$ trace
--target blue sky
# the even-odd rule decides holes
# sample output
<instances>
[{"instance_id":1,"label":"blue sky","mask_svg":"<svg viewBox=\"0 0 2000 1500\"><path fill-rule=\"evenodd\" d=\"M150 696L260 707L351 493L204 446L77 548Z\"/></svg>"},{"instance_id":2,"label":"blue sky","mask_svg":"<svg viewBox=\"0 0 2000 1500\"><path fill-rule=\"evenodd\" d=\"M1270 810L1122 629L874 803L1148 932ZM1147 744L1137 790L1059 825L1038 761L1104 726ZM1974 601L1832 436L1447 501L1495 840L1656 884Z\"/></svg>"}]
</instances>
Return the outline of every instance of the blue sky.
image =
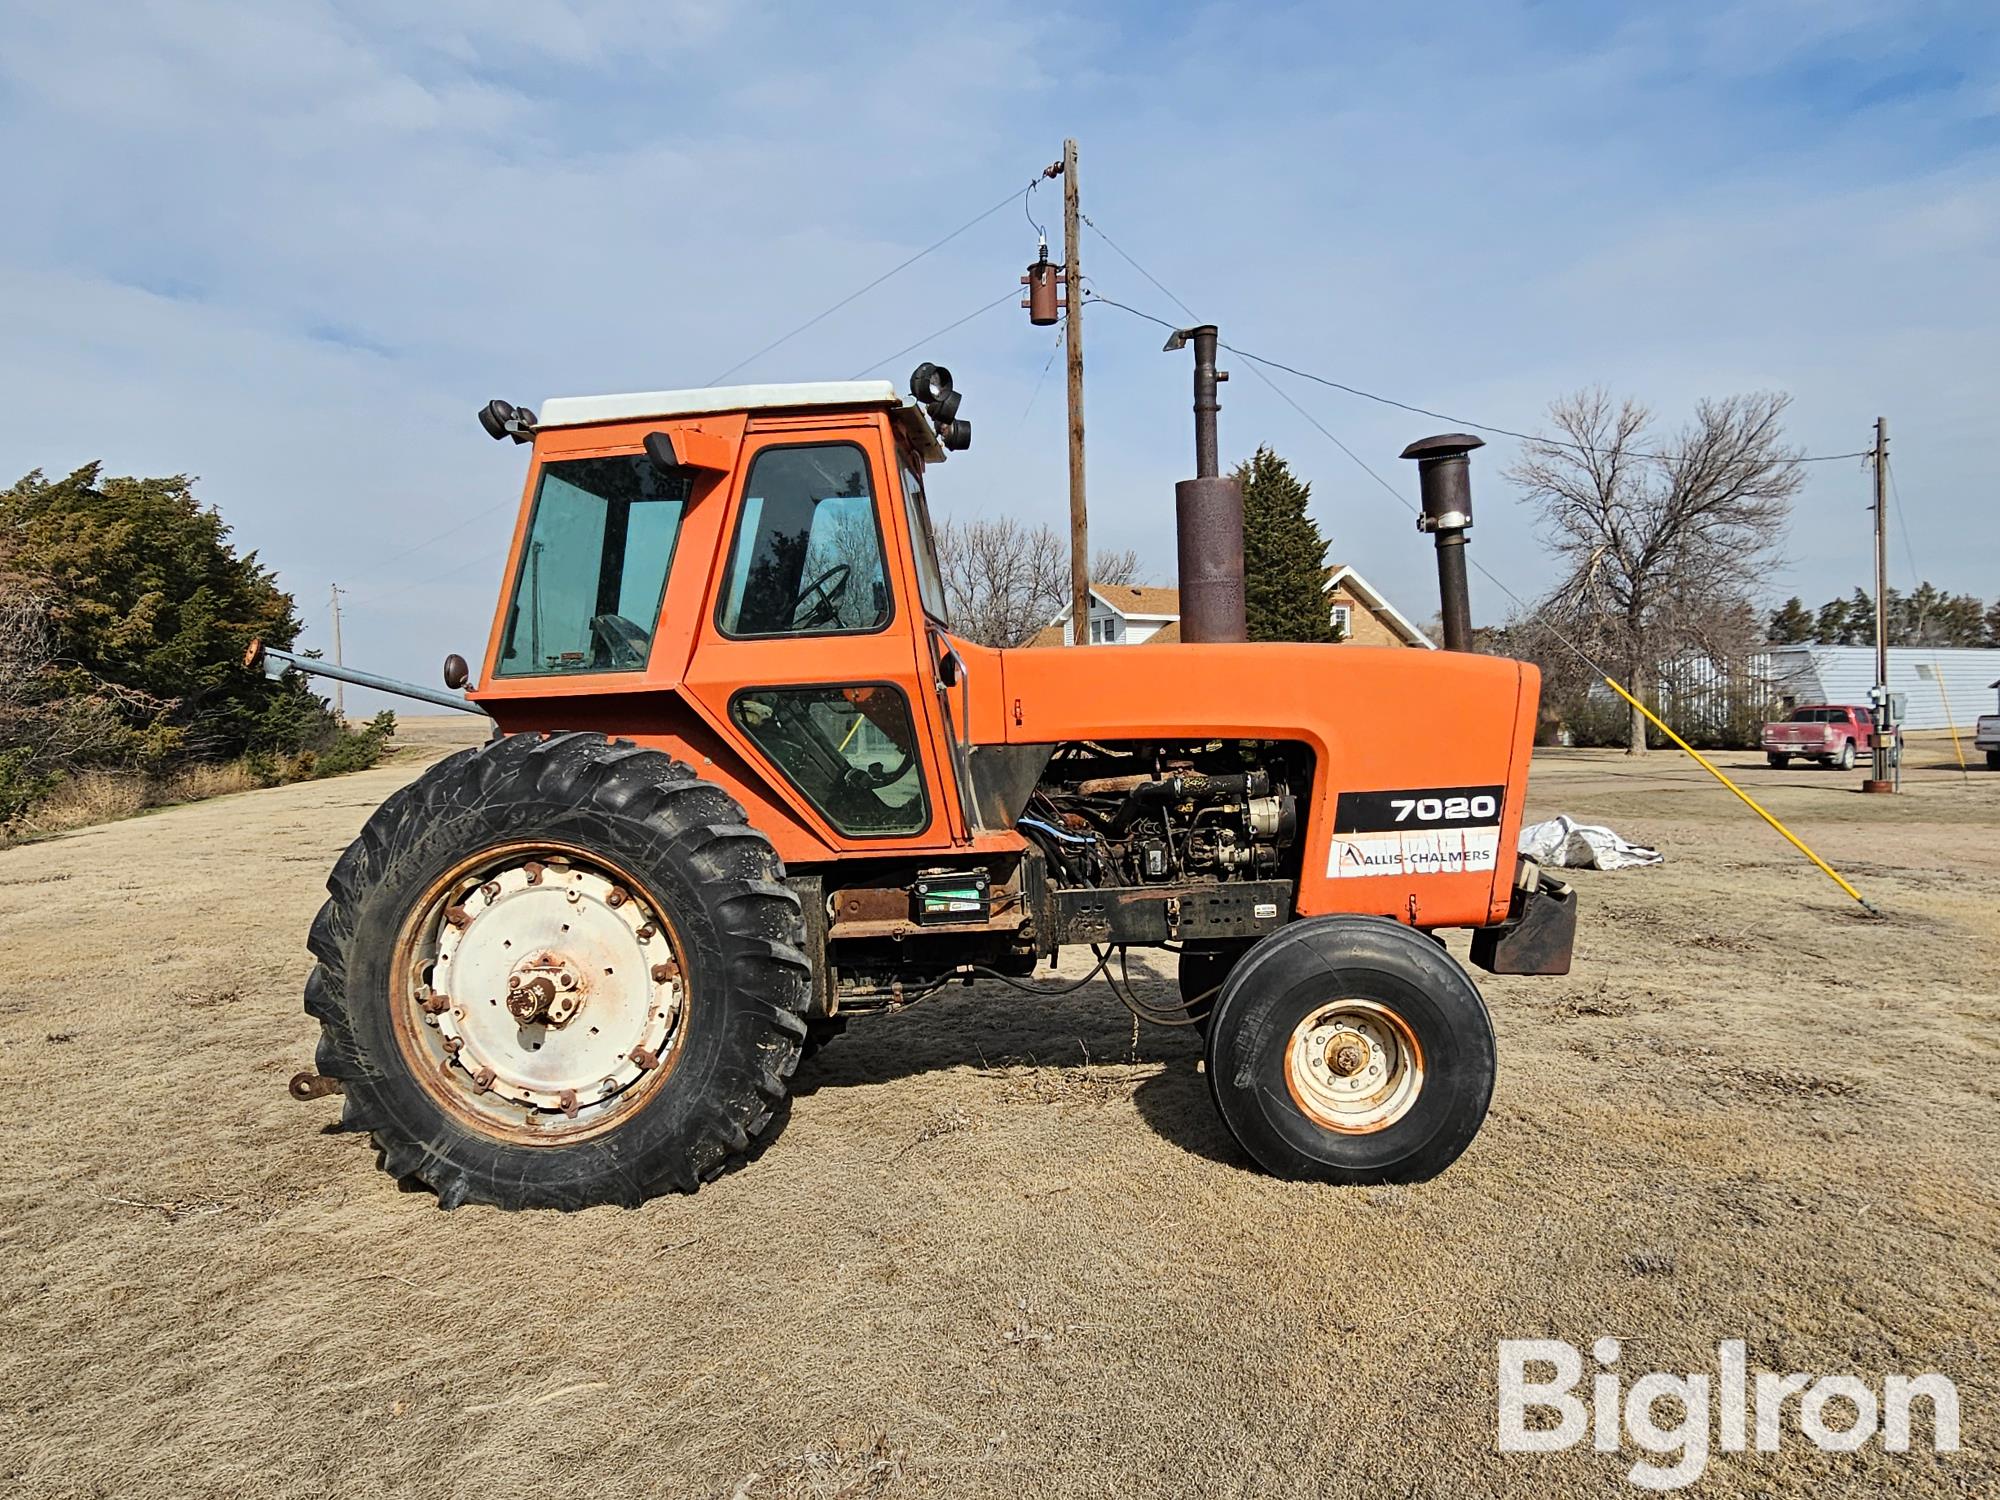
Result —
<instances>
[{"instance_id":1,"label":"blue sky","mask_svg":"<svg viewBox=\"0 0 2000 1500\"><path fill-rule=\"evenodd\" d=\"M1794 395L1790 436L1814 453L1856 450L1886 414L1918 569L1946 588L2000 595L2000 521L1987 446L2000 385L2000 13L1988 3L1248 5L782 7L703 0L445 0L428 4L0 4L0 124L10 168L0 266L0 478L102 458L114 472L186 473L296 592L322 644L328 583L349 587L348 659L431 682L443 652L483 645L522 457L475 427L483 401L700 384L1028 181L1076 135L1086 209L1110 237L1239 346L1407 401L1505 427L1533 427L1550 398L1593 382L1646 400L1670 427L1702 396L1774 388ZM1187 356L1160 353L1161 330L1109 307L1085 313L1093 537L1138 550L1155 581L1172 581L1171 485L1192 470ZM1065 515L1061 376L1050 335L1004 304L921 350L955 369L978 440L933 481L941 511ZM1035 248L1027 217L1014 204L749 368L742 379L847 377L1008 290ZM1270 441L1313 481L1316 515L1334 546L1422 619L1435 607L1430 555L1402 507L1234 359L1221 424L1227 456ZM1867 578L1867 476L1846 462L1813 465L1773 592L1819 600ZM1395 488L1415 491L1399 449L1444 424L1279 377L1294 397ZM1548 582L1549 566L1500 475L1512 445L1500 440L1478 457L1476 555L1524 595ZM1102 241L1086 234L1085 269L1102 294L1178 321L1178 309ZM1507 602L1479 580L1475 617L1499 619ZM1057 193L1042 190L1033 211L1057 229Z\"/></svg>"}]
</instances>

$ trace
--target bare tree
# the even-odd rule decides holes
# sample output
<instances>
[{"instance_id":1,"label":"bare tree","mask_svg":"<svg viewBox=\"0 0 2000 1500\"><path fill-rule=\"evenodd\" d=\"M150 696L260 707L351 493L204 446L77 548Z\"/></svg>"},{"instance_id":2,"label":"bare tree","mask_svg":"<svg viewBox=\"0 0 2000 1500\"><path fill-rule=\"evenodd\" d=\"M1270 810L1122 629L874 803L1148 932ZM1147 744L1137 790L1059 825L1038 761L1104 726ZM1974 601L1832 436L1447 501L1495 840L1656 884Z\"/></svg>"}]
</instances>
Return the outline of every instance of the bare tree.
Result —
<instances>
[{"instance_id":1,"label":"bare tree","mask_svg":"<svg viewBox=\"0 0 2000 1500\"><path fill-rule=\"evenodd\" d=\"M1046 523L1028 527L1012 516L966 521L946 519L936 532L940 567L955 630L968 638L989 645L1015 647L1032 638L1068 602L1070 591L1069 543ZM1140 565L1135 550L1098 551L1092 565L1093 582L1110 584L1138 582Z\"/></svg>"},{"instance_id":2,"label":"bare tree","mask_svg":"<svg viewBox=\"0 0 2000 1500\"><path fill-rule=\"evenodd\" d=\"M1649 409L1596 388L1553 402L1549 418L1558 435L1528 443L1507 476L1540 511L1539 535L1565 563L1566 575L1540 607L1546 619L1620 674L1627 689L1642 700L1655 690L1661 663L1691 648L1724 655L1740 648L1754 597L1777 556L1801 478L1796 451L1784 446L1781 419L1791 398L1771 392L1700 401L1693 420L1669 438L1653 441ZM1629 715L1628 754L1645 753L1645 719L1635 708Z\"/></svg>"}]
</instances>

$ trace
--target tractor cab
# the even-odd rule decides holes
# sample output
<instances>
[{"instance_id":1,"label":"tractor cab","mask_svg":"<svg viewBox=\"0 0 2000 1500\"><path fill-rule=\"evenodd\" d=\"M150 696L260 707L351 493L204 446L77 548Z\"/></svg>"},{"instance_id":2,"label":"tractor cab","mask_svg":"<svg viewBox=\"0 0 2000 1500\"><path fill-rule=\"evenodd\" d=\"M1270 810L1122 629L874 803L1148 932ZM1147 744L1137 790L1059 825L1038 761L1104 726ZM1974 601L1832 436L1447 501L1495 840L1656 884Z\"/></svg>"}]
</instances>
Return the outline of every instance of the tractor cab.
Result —
<instances>
[{"instance_id":1,"label":"tractor cab","mask_svg":"<svg viewBox=\"0 0 2000 1500\"><path fill-rule=\"evenodd\" d=\"M479 689L470 695L506 729L583 727L615 711L621 732L703 760L733 792L770 810L787 860L821 860L855 848L953 847L971 840L952 755L965 730L938 689L964 660L945 632L946 608L924 490L924 469L970 438L947 372L925 365L914 384L930 401L903 400L887 380L776 385L550 400L539 415L505 407L488 426L534 443L520 519ZM644 695L651 724L631 723L634 695Z\"/></svg>"}]
</instances>

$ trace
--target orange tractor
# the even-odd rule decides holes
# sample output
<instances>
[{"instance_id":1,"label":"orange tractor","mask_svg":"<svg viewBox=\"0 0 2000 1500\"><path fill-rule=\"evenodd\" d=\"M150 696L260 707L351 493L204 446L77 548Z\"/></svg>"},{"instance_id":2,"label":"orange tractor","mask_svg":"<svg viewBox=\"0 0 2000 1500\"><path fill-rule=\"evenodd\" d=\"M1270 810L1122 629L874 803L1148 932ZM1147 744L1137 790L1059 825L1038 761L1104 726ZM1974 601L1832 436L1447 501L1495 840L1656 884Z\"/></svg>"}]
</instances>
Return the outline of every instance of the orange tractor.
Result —
<instances>
[{"instance_id":1,"label":"orange tractor","mask_svg":"<svg viewBox=\"0 0 2000 1500\"><path fill-rule=\"evenodd\" d=\"M862 1012L893 1010L975 977L1046 990L1035 970L1075 945L1142 1015L1200 1025L1214 1103L1249 1156L1274 1174L1344 1183L1423 1180L1451 1164L1481 1126L1495 1075L1494 1037L1479 992L1435 932L1474 928L1473 960L1497 972L1564 972L1575 922L1573 895L1514 856L1539 690L1533 666L1459 652L1241 643L1241 507L1215 567L1182 554L1187 624L1234 609L1236 641L995 651L952 634L927 509L926 474L970 436L947 372L923 365L907 401L886 381L742 387L549 401L540 416L496 401L481 416L490 433L533 445L510 561L472 702L496 723L491 741L442 761L384 802L334 868L312 935L306 1009L322 1026L316 1066L295 1093L344 1093L343 1126L371 1133L386 1171L430 1185L442 1202L573 1208L696 1188L745 1156L774 1125L800 1057ZM1179 1002L1140 1001L1108 967L1133 945L1178 951ZM1195 498L1229 498L1209 459ZM449 658L446 684L464 686L471 669Z\"/></svg>"}]
</instances>

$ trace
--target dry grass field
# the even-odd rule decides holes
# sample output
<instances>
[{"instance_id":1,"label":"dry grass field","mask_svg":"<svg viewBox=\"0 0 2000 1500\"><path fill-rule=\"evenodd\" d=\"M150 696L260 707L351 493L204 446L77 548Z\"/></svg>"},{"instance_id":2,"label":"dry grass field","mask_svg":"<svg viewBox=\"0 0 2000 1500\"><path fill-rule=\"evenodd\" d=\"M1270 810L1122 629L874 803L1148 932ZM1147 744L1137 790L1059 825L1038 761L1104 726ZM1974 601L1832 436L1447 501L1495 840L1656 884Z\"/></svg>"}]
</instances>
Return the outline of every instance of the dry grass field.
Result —
<instances>
[{"instance_id":1,"label":"dry grass field","mask_svg":"<svg viewBox=\"0 0 2000 1500\"><path fill-rule=\"evenodd\" d=\"M0 1123L0 1493L27 1496L1118 1496L1543 1497L1618 1494L1634 1454L1495 1452L1496 1340L1620 1336L1625 1371L1713 1369L1718 1340L1745 1338L1753 1367L1821 1372L1945 1371L1962 1392L1965 1449L1954 1456L1819 1455L1794 1434L1777 1455L1716 1455L1698 1493L1724 1495L1996 1494L2000 1471L2000 774L1961 775L1930 745L1900 798L1861 797L1858 777L1724 757L1889 914L1873 922L1681 757L1554 751L1536 762L1531 812L1601 819L1668 854L1664 868L1578 877L1585 903L1576 971L1563 980L1481 978L1499 1030L1501 1073L1490 1123L1457 1167L1423 1187L1355 1191L1276 1183L1249 1170L1213 1115L1189 1035L1133 1027L1107 993L1043 1000L983 986L864 1022L801 1070L789 1126L761 1160L688 1198L566 1216L442 1210L379 1175L364 1139L328 1132L339 1102L293 1103L284 1081L311 1058L315 1030L299 1010L304 935L329 865L380 798L472 725L415 722L415 745L383 770L183 806L0 852Z\"/></svg>"}]
</instances>

